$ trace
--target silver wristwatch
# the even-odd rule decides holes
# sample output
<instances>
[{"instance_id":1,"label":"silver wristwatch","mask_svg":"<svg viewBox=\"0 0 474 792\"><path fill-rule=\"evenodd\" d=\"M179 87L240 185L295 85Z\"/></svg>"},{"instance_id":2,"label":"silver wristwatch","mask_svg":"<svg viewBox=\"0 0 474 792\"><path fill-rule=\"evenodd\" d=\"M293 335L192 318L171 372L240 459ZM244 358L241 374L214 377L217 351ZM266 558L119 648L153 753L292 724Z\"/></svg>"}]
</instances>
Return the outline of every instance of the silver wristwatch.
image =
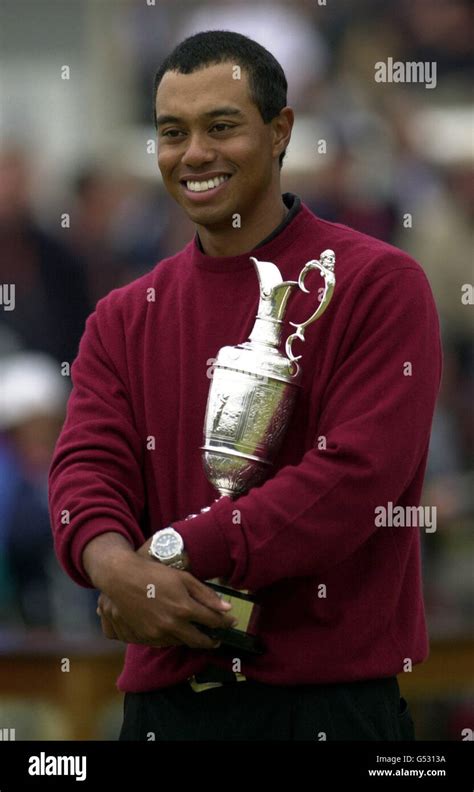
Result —
<instances>
[{"instance_id":1,"label":"silver wristwatch","mask_svg":"<svg viewBox=\"0 0 474 792\"><path fill-rule=\"evenodd\" d=\"M170 526L154 533L148 552L152 557L164 564L180 570L185 570L187 565L187 556L184 550L184 542L180 534L171 526Z\"/></svg>"}]
</instances>

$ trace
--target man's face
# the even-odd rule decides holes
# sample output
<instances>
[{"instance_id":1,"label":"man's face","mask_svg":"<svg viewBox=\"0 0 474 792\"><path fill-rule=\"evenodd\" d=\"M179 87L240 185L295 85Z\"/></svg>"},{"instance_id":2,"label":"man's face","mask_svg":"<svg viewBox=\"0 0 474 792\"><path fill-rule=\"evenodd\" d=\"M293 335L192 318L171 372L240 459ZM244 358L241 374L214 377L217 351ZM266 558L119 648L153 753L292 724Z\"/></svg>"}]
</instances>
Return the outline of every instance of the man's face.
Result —
<instances>
[{"instance_id":1,"label":"man's face","mask_svg":"<svg viewBox=\"0 0 474 792\"><path fill-rule=\"evenodd\" d=\"M278 178L278 154L275 158L272 124L265 124L256 105L251 100L246 73L241 69L240 79L233 79L236 69L230 62L207 67L190 74L182 74L173 71L165 73L157 92L156 109L158 124L158 163L166 188L193 222L206 226L230 225L233 213L245 215L268 190L273 178Z\"/></svg>"}]
</instances>

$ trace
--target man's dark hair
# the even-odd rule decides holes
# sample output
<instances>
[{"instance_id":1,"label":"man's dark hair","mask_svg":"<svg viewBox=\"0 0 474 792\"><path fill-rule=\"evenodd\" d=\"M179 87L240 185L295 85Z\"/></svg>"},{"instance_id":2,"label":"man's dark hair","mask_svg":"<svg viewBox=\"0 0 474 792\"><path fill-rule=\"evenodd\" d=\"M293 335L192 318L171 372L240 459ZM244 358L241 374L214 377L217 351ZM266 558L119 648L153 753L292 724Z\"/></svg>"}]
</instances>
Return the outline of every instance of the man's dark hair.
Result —
<instances>
[{"instance_id":1,"label":"man's dark hair","mask_svg":"<svg viewBox=\"0 0 474 792\"><path fill-rule=\"evenodd\" d=\"M179 43L161 65L155 75L153 93L153 112L155 127L157 127L156 106L156 93L164 74L169 71L176 71L183 74L189 74L208 66L228 62L241 67L247 74L252 101L256 104L264 122L268 123L287 105L287 81L282 67L273 55L261 45L244 35L229 31L211 30L198 33ZM280 168L286 151L279 156Z\"/></svg>"}]
</instances>

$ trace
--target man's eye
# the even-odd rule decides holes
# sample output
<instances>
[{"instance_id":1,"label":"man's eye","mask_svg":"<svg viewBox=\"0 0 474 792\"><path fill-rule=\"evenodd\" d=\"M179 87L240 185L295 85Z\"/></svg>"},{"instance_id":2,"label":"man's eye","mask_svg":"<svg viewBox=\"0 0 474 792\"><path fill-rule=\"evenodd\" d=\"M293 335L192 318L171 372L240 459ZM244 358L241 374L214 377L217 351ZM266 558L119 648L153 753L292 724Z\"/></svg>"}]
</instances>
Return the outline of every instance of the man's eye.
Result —
<instances>
[{"instance_id":1,"label":"man's eye","mask_svg":"<svg viewBox=\"0 0 474 792\"><path fill-rule=\"evenodd\" d=\"M162 131L162 136L165 137L175 138L179 136L181 133L181 131L176 129L171 129L163 132Z\"/></svg>"},{"instance_id":2,"label":"man's eye","mask_svg":"<svg viewBox=\"0 0 474 792\"><path fill-rule=\"evenodd\" d=\"M211 129L211 131L214 130L218 132L225 131L228 129L232 129L233 125L223 122L219 122L221 123L216 123Z\"/></svg>"}]
</instances>

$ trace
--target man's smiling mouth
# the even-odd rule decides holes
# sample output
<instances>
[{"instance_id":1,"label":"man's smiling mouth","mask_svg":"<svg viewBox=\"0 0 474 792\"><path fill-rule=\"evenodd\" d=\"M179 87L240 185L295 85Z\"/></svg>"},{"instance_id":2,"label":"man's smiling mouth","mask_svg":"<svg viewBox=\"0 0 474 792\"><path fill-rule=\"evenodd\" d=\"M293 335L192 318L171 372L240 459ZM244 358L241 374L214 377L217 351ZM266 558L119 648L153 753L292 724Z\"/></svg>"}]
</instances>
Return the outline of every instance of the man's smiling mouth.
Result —
<instances>
[{"instance_id":1,"label":"man's smiling mouth","mask_svg":"<svg viewBox=\"0 0 474 792\"><path fill-rule=\"evenodd\" d=\"M210 179L181 180L181 183L186 187L188 191L195 193L209 192L210 191L216 189L231 178L229 174L223 174Z\"/></svg>"}]
</instances>

